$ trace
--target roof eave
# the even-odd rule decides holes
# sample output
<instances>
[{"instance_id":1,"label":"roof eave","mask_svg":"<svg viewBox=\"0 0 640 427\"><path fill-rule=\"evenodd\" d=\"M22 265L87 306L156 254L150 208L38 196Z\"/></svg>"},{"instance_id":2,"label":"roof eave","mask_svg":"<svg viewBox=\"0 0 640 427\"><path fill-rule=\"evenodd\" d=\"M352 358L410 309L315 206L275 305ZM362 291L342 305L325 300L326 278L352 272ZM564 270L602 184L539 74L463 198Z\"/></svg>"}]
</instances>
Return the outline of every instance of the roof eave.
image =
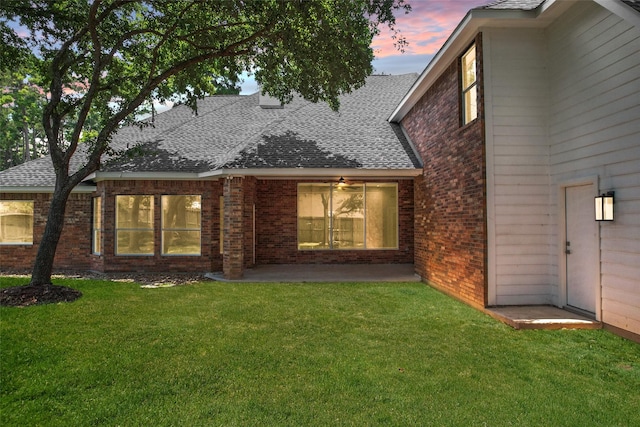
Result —
<instances>
[{"instance_id":1,"label":"roof eave","mask_svg":"<svg viewBox=\"0 0 640 427\"><path fill-rule=\"evenodd\" d=\"M113 181L126 180L212 180L234 176L251 176L270 179L329 178L344 176L367 178L412 178L423 173L422 168L393 169L365 169L343 168L248 168L246 169L220 169L200 173L158 172L97 172L86 178L91 181L96 182L109 180Z\"/></svg>"},{"instance_id":2,"label":"roof eave","mask_svg":"<svg viewBox=\"0 0 640 427\"><path fill-rule=\"evenodd\" d=\"M42 193L54 193L55 187L53 186L0 186L0 193L23 193L27 194ZM75 187L71 192L74 193L92 193L96 191L97 187L93 185L82 184Z\"/></svg>"},{"instance_id":3,"label":"roof eave","mask_svg":"<svg viewBox=\"0 0 640 427\"><path fill-rule=\"evenodd\" d=\"M242 176L253 176L260 179L312 179L317 178L321 179L345 177L356 178L365 178L370 179L385 178L410 179L419 175L423 172L422 168L404 169L365 169L343 168L274 168L270 169L260 168L252 169L224 169L219 177Z\"/></svg>"},{"instance_id":4,"label":"roof eave","mask_svg":"<svg viewBox=\"0 0 640 427\"><path fill-rule=\"evenodd\" d=\"M640 27L640 13L635 9L629 5L619 0L615 1L609 0L593 0L598 4L612 13L616 15L625 20L636 27Z\"/></svg>"}]
</instances>

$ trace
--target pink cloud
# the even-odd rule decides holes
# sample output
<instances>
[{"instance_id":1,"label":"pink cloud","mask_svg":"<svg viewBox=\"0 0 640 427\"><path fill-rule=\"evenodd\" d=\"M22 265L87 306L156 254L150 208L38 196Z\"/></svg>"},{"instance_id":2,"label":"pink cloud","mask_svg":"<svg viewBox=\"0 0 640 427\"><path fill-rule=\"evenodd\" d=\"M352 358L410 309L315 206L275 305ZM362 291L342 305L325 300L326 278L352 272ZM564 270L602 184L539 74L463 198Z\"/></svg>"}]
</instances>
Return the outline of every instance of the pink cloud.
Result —
<instances>
[{"instance_id":1,"label":"pink cloud","mask_svg":"<svg viewBox=\"0 0 640 427\"><path fill-rule=\"evenodd\" d=\"M434 54L443 44L469 10L487 2L482 0L409 0L413 10L408 14L399 14L396 18L396 26L402 36L409 42L409 46L405 49L405 54L414 55ZM377 58L396 55L400 52L393 45L392 33L386 28L381 28L381 32L373 41L372 46Z\"/></svg>"}]
</instances>

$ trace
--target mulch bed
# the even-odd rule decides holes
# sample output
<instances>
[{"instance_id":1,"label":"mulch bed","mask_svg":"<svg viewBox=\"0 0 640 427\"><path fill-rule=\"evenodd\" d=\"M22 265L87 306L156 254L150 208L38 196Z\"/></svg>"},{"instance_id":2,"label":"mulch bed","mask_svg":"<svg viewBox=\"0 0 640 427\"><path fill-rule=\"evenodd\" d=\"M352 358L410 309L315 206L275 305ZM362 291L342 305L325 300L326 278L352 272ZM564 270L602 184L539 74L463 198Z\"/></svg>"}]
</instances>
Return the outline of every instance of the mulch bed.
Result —
<instances>
[{"instance_id":1,"label":"mulch bed","mask_svg":"<svg viewBox=\"0 0 640 427\"><path fill-rule=\"evenodd\" d=\"M46 304L64 302L71 302L76 300L82 296L81 291L67 287L50 284L48 285L28 285L6 288L0 290L0 305L4 306L23 307L34 305Z\"/></svg>"},{"instance_id":2,"label":"mulch bed","mask_svg":"<svg viewBox=\"0 0 640 427\"><path fill-rule=\"evenodd\" d=\"M30 285L18 286L0 289L0 306L24 307L36 305L75 301L83 295L79 290L53 284L47 285ZM53 280L58 277L75 278L84 278L96 280L108 280L140 283L143 287L155 287L183 285L208 280L203 274L189 273L108 273L86 272L65 272L60 275L54 275ZM22 271L15 271L9 272L3 271L0 275L16 275L28 277L30 273Z\"/></svg>"}]
</instances>

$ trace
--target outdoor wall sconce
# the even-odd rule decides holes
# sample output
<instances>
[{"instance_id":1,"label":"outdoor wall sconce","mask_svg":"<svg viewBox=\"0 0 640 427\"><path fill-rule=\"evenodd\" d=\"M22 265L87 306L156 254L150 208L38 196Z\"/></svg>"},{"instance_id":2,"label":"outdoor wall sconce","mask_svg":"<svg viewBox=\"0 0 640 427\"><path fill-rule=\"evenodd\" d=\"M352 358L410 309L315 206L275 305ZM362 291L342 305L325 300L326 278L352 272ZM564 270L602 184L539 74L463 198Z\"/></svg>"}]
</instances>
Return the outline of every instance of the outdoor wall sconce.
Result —
<instances>
[{"instance_id":1,"label":"outdoor wall sconce","mask_svg":"<svg viewBox=\"0 0 640 427\"><path fill-rule=\"evenodd\" d=\"M614 191L610 191L605 194L605 192L600 196L595 197L595 221L614 221Z\"/></svg>"}]
</instances>

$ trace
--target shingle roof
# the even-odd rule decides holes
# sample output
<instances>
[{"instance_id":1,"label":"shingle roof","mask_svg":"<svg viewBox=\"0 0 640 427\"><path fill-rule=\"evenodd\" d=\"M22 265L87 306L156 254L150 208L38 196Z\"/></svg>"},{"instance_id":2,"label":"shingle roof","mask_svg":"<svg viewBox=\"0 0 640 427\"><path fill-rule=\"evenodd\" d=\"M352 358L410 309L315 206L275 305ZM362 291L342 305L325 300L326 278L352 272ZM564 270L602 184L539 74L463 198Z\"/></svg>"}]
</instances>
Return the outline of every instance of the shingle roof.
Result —
<instances>
[{"instance_id":1,"label":"shingle roof","mask_svg":"<svg viewBox=\"0 0 640 427\"><path fill-rule=\"evenodd\" d=\"M182 172L199 173L224 169L269 168L347 168L370 169L413 169L421 167L412 147L396 124L388 123L387 118L417 78L416 73L396 76L385 75L369 76L365 86L340 98L340 112L334 112L324 103L312 103L298 97L281 109L264 109L259 106L259 95L236 95L208 97L198 102L197 116L187 106L179 106L157 115L153 126L144 127L132 126L120 129L113 139L113 145L117 150L140 146L143 155L107 160L100 171L117 172ZM55 182L50 158L46 157L0 172L0 186L50 186Z\"/></svg>"},{"instance_id":2,"label":"shingle roof","mask_svg":"<svg viewBox=\"0 0 640 427\"><path fill-rule=\"evenodd\" d=\"M419 167L418 161L403 135L386 119L416 78L416 73L397 76L371 76L364 87L340 98L340 112L334 112L325 103L312 103L298 97L281 109L264 109L259 106L259 95L209 97L199 102L197 117L184 105L157 116L157 122L161 127L140 129L133 127L119 132L114 141L121 145L143 144L149 152L146 156L110 164L104 169L111 171L163 171L202 172L221 169L268 168L323 168L406 169Z\"/></svg>"},{"instance_id":3,"label":"shingle roof","mask_svg":"<svg viewBox=\"0 0 640 427\"><path fill-rule=\"evenodd\" d=\"M12 187L53 187L55 183L55 173L50 156L36 159L0 172L0 193L3 186ZM76 171L80 168L80 163L83 158L82 155L77 154L72 157L69 170Z\"/></svg>"},{"instance_id":4,"label":"shingle roof","mask_svg":"<svg viewBox=\"0 0 640 427\"><path fill-rule=\"evenodd\" d=\"M527 10L531 10L535 9L542 4L546 0L496 0L492 2L482 6L475 8L478 9L508 9Z\"/></svg>"}]
</instances>

